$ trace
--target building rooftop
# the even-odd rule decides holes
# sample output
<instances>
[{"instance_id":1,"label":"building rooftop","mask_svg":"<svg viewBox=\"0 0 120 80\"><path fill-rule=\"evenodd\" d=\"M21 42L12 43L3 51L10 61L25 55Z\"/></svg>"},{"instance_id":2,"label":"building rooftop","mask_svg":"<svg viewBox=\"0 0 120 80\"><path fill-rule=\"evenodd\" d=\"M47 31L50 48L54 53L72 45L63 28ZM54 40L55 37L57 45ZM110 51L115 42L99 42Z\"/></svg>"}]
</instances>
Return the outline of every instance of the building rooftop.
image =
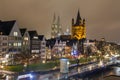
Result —
<instances>
[{"instance_id":1,"label":"building rooftop","mask_svg":"<svg viewBox=\"0 0 120 80\"><path fill-rule=\"evenodd\" d=\"M37 31L35 30L31 31L28 31L30 38L31 39L35 36L39 37L38 36Z\"/></svg>"},{"instance_id":2,"label":"building rooftop","mask_svg":"<svg viewBox=\"0 0 120 80\"><path fill-rule=\"evenodd\" d=\"M44 35L38 35L39 40L41 40L42 41L44 37Z\"/></svg>"},{"instance_id":3,"label":"building rooftop","mask_svg":"<svg viewBox=\"0 0 120 80\"><path fill-rule=\"evenodd\" d=\"M14 20L10 21L0 21L0 31L2 35L9 35L16 21Z\"/></svg>"},{"instance_id":4,"label":"building rooftop","mask_svg":"<svg viewBox=\"0 0 120 80\"><path fill-rule=\"evenodd\" d=\"M25 28L20 28L21 35L24 36L25 33L27 29Z\"/></svg>"}]
</instances>

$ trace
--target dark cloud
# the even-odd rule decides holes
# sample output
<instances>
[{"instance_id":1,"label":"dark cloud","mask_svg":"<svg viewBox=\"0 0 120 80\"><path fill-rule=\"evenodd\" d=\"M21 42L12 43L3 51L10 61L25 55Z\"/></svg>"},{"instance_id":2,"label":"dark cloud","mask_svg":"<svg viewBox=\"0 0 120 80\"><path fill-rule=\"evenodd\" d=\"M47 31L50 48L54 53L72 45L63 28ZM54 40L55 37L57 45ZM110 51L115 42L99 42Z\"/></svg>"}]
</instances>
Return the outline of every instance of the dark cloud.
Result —
<instances>
[{"instance_id":1,"label":"dark cloud","mask_svg":"<svg viewBox=\"0 0 120 80\"><path fill-rule=\"evenodd\" d=\"M39 34L45 34L47 38L49 36L50 36L52 20L53 18L53 14L56 13L56 15L60 16L61 20L61 24L64 31L68 26L71 26L71 20L72 18L76 18L77 11L79 8L81 16L81 17L86 19L87 35L88 38L91 39L101 39L99 38L104 37L107 39L105 40L114 41L120 41L120 36L119 38L120 31L119 33L120 25L120 8L119 10L120 4L119 6L120 2L119 0L1 0L0 3L0 19L3 20L11 20L15 19L17 20L20 27L26 27L30 30L32 29L37 30Z\"/></svg>"}]
</instances>

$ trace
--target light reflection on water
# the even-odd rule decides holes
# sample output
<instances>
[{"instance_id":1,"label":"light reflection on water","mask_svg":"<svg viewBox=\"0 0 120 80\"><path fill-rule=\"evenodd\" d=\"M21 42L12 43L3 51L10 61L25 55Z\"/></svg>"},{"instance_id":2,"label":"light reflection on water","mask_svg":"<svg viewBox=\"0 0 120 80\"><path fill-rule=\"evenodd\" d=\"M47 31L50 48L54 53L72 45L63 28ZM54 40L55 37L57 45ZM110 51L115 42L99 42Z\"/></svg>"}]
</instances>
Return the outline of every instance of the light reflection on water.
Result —
<instances>
[{"instance_id":1,"label":"light reflection on water","mask_svg":"<svg viewBox=\"0 0 120 80\"><path fill-rule=\"evenodd\" d=\"M120 67L111 67L110 69L101 71L96 73L94 73L90 75L90 74L86 76L83 77L79 76L81 77L77 76L73 78L67 79L67 80L116 80L118 79L112 79L114 78L109 75L117 75L120 76L120 72ZM48 78L47 76L48 80L58 80L59 80L59 79L61 75L64 76L65 76L65 74L61 74L58 72L57 74L56 72L54 73L49 74ZM76 72L76 68L75 68L73 69L68 73L74 74L72 73ZM38 80L42 80L40 77L40 75ZM109 77L110 76L111 79L107 79L107 77ZM62 80L66 80L66 79L62 79ZM119 78L118 80L120 80L120 77ZM78 71L79 73L79 68ZM50 75L51 75L51 76L50 77ZM57 78L58 79L56 79L56 78Z\"/></svg>"},{"instance_id":2,"label":"light reflection on water","mask_svg":"<svg viewBox=\"0 0 120 80\"><path fill-rule=\"evenodd\" d=\"M79 78L79 76L72 78L66 80L120 80L120 77L116 77L119 79L113 78L114 76L112 75L115 75L120 76L120 67L118 66L114 66L116 67L111 67L110 69L101 71L96 73L93 73L83 77L80 76ZM36 79L33 80L43 80L44 77L44 80L46 79L47 80L47 79L50 80L59 80L60 78L60 76L65 76L65 74L60 74L60 72L53 72L49 74L47 74L43 76L39 74L36 75ZM69 73L69 74L73 74L78 71L79 73L83 71L80 69L77 70L77 68L74 68L70 70ZM89 68L91 71L92 67L92 66L90 66ZM14 79L10 79L8 80L12 80ZM113 77L110 76L111 74L112 76ZM110 78L110 79L107 78L111 77Z\"/></svg>"},{"instance_id":3,"label":"light reflection on water","mask_svg":"<svg viewBox=\"0 0 120 80\"><path fill-rule=\"evenodd\" d=\"M75 80L73 79L78 80L80 79L81 80L120 80L120 67L116 66L115 67L111 67L110 70L107 70L100 72L94 74L94 73L90 75L88 75L84 77L79 77L75 79L75 78L72 79L72 77L70 80Z\"/></svg>"},{"instance_id":4,"label":"light reflection on water","mask_svg":"<svg viewBox=\"0 0 120 80\"><path fill-rule=\"evenodd\" d=\"M115 67L113 68L114 70L113 69L114 73L118 76L120 76L120 67ZM113 75L114 75L114 74L113 73Z\"/></svg>"}]
</instances>

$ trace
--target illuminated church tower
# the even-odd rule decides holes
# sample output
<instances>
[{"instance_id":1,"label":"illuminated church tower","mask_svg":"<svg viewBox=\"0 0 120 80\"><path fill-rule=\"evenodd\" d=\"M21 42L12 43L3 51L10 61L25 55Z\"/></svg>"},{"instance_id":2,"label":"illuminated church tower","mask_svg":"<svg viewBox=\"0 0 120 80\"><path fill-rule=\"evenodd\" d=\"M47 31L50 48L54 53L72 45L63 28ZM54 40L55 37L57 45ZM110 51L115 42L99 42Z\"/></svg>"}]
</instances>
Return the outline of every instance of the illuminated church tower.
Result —
<instances>
[{"instance_id":1,"label":"illuminated church tower","mask_svg":"<svg viewBox=\"0 0 120 80\"><path fill-rule=\"evenodd\" d=\"M62 34L62 29L60 23L60 19L59 15L56 21L56 17L54 13L53 24L52 22L51 33L51 38L57 38L61 36Z\"/></svg>"},{"instance_id":2,"label":"illuminated church tower","mask_svg":"<svg viewBox=\"0 0 120 80\"><path fill-rule=\"evenodd\" d=\"M75 23L73 18L72 21L72 39L78 39L78 40L86 38L86 30L85 23L85 19L81 19L80 13L78 9L78 12L76 21Z\"/></svg>"}]
</instances>

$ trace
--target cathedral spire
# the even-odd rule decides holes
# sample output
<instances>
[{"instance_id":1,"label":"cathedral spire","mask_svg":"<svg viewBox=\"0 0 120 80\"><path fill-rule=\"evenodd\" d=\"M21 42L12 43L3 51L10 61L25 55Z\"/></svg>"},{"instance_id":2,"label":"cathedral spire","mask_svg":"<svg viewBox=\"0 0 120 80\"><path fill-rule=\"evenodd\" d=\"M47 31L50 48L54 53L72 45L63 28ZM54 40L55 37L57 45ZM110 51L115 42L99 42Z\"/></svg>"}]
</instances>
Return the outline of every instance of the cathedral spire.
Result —
<instances>
[{"instance_id":1,"label":"cathedral spire","mask_svg":"<svg viewBox=\"0 0 120 80\"><path fill-rule=\"evenodd\" d=\"M78 10L76 22L76 25L80 25L81 21L80 23L81 19L80 14L79 10Z\"/></svg>"},{"instance_id":2,"label":"cathedral spire","mask_svg":"<svg viewBox=\"0 0 120 80\"><path fill-rule=\"evenodd\" d=\"M54 12L53 20L53 24L56 24L56 16Z\"/></svg>"},{"instance_id":3,"label":"cathedral spire","mask_svg":"<svg viewBox=\"0 0 120 80\"><path fill-rule=\"evenodd\" d=\"M60 16L58 16L57 23L58 26L60 26Z\"/></svg>"},{"instance_id":4,"label":"cathedral spire","mask_svg":"<svg viewBox=\"0 0 120 80\"><path fill-rule=\"evenodd\" d=\"M60 22L60 17L59 15L57 21L58 30L58 34L57 34L59 38L62 34L62 28Z\"/></svg>"}]
</instances>

